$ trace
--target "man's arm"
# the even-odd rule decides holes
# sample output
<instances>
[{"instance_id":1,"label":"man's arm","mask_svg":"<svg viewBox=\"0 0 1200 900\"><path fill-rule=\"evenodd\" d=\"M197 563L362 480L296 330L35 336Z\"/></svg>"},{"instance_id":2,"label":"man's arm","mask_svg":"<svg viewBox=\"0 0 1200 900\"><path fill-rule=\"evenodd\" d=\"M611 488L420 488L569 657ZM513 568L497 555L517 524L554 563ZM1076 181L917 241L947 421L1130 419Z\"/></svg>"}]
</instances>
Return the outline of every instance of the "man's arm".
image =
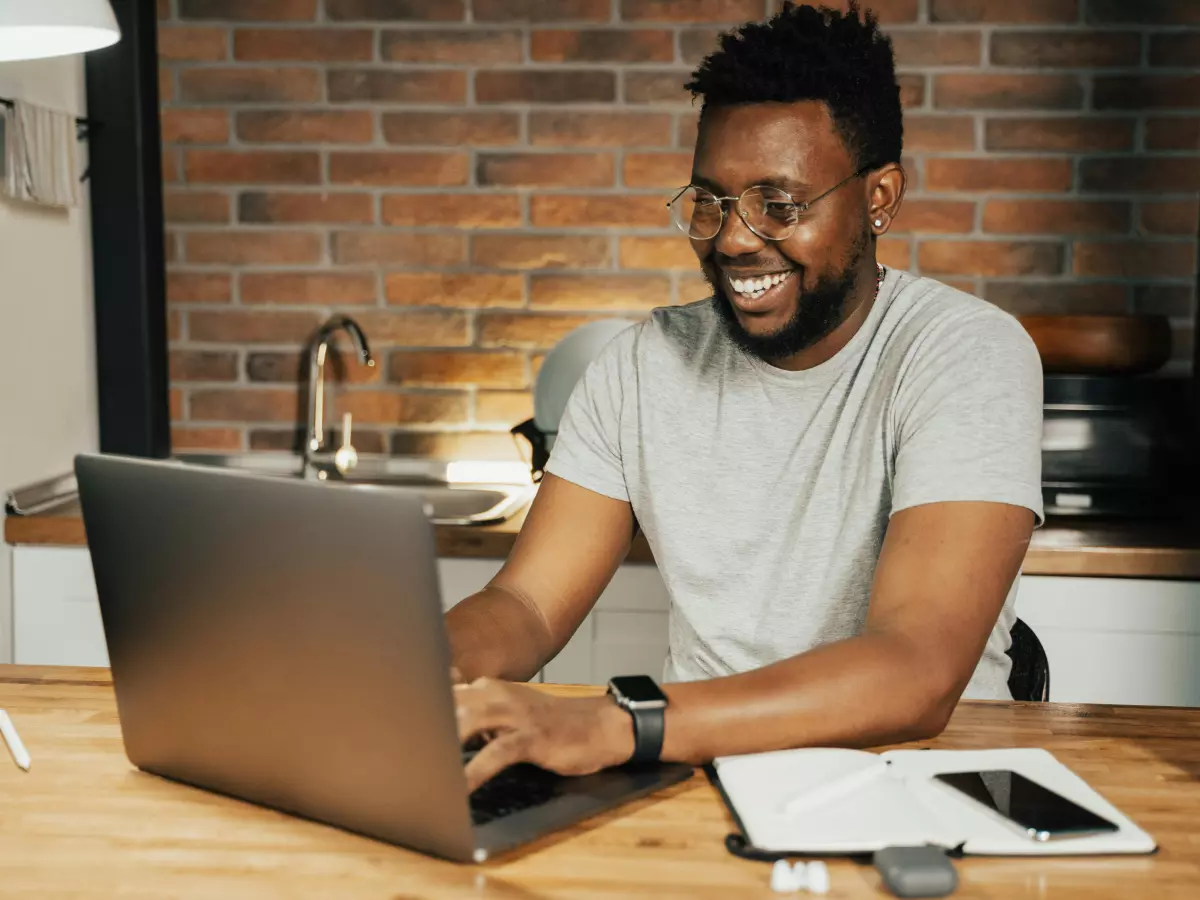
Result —
<instances>
[{"instance_id":1,"label":"man's arm","mask_svg":"<svg viewBox=\"0 0 1200 900\"><path fill-rule=\"evenodd\" d=\"M907 508L892 516L878 563L865 626L859 635L750 672L719 679L669 685L663 759L699 763L717 756L804 746L867 746L934 736L942 730L975 669L1026 552L1034 523L1032 511L995 502L941 502ZM475 786L510 764L525 759L557 771L578 774L625 760L633 749L628 714L606 700L566 700L542 697L529 689L497 682L484 682L459 690L460 732L464 738L486 732L498 735L468 766L468 779Z\"/></svg>"},{"instance_id":2,"label":"man's arm","mask_svg":"<svg viewBox=\"0 0 1200 900\"><path fill-rule=\"evenodd\" d=\"M609 498L547 473L504 567L485 589L452 607L446 618L453 664L461 681L485 677L526 682L561 650L594 605L629 549L634 521L629 503Z\"/></svg>"}]
</instances>

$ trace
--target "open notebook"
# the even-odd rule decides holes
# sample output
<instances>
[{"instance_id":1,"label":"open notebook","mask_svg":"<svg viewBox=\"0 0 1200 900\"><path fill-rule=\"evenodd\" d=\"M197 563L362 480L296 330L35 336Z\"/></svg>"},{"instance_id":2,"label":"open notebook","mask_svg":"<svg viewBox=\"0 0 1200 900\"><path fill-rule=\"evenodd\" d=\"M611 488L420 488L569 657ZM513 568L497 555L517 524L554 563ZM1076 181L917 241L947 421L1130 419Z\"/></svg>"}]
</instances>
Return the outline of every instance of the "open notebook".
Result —
<instances>
[{"instance_id":1,"label":"open notebook","mask_svg":"<svg viewBox=\"0 0 1200 900\"><path fill-rule=\"evenodd\" d=\"M1047 751L1038 749L1012 749L977 751L898 750L878 754L855 750L814 748L719 758L713 762L723 791L753 849L767 853L824 855L869 853L890 846L936 845L974 855L1070 855L1154 853L1156 842ZM939 773L1010 769L1119 825L1118 831L1100 835L1040 842L1028 838L931 777Z\"/></svg>"}]
</instances>

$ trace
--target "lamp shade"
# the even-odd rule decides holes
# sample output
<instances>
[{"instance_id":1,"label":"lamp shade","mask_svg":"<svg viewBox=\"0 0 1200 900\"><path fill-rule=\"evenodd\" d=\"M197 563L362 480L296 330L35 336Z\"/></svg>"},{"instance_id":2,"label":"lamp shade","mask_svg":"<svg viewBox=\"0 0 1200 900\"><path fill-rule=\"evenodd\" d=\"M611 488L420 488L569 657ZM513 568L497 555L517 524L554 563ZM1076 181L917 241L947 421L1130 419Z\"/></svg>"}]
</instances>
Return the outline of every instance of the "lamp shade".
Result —
<instances>
[{"instance_id":1,"label":"lamp shade","mask_svg":"<svg viewBox=\"0 0 1200 900\"><path fill-rule=\"evenodd\" d=\"M108 0L0 0L0 62L76 54L108 46L120 40L120 30Z\"/></svg>"}]
</instances>

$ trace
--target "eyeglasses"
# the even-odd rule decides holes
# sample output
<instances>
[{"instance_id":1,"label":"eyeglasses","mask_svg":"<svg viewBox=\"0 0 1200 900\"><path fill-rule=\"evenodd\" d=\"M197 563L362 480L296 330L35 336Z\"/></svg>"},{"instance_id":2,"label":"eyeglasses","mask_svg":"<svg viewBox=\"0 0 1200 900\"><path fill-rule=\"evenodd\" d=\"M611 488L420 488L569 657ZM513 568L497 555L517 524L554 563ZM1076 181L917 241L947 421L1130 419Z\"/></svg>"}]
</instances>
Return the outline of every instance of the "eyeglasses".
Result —
<instances>
[{"instance_id":1,"label":"eyeglasses","mask_svg":"<svg viewBox=\"0 0 1200 900\"><path fill-rule=\"evenodd\" d=\"M844 185L868 172L871 166L862 168L827 190L809 200L797 201L783 189L762 185L748 187L739 197L720 197L703 188L692 185L685 187L667 204L674 224L693 240L709 240L717 236L724 224L728 203L733 203L738 215L750 230L764 240L781 241L791 237L812 205Z\"/></svg>"}]
</instances>

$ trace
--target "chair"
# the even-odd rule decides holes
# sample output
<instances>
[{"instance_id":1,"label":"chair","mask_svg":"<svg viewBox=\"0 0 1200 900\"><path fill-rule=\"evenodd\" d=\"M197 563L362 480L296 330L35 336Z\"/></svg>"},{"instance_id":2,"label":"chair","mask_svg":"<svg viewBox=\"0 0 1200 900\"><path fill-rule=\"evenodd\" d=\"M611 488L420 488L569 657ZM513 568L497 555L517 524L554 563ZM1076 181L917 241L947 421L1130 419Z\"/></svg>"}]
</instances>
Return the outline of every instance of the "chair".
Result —
<instances>
[{"instance_id":1,"label":"chair","mask_svg":"<svg viewBox=\"0 0 1200 900\"><path fill-rule=\"evenodd\" d=\"M1011 646L1006 652L1013 663L1008 684L1014 700L1045 702L1049 700L1050 675L1048 658L1041 643L1031 628L1018 617L1011 628Z\"/></svg>"}]
</instances>

